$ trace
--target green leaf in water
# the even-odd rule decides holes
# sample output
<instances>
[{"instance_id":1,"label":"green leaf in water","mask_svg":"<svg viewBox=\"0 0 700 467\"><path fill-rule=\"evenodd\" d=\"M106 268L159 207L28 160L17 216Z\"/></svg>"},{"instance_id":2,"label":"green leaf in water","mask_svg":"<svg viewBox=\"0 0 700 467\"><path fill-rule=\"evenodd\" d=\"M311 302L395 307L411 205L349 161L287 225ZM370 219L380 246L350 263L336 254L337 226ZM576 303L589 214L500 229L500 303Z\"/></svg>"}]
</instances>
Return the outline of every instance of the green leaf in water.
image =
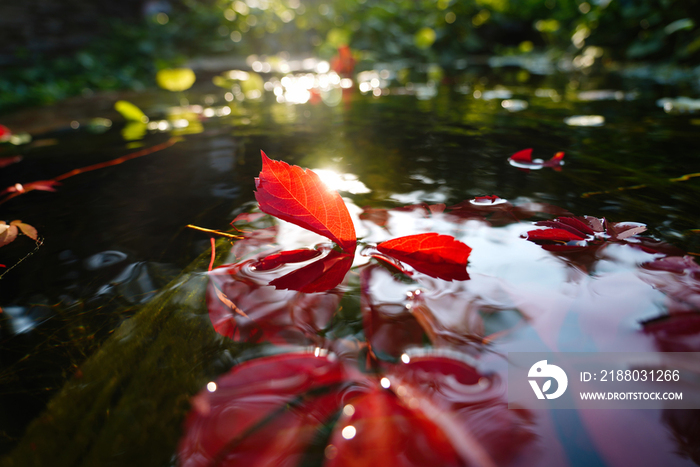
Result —
<instances>
[{"instance_id":1,"label":"green leaf in water","mask_svg":"<svg viewBox=\"0 0 700 467\"><path fill-rule=\"evenodd\" d=\"M132 122L136 122L147 123L149 120L147 116L136 105L124 100L120 100L115 103L114 107L127 121Z\"/></svg>"}]
</instances>

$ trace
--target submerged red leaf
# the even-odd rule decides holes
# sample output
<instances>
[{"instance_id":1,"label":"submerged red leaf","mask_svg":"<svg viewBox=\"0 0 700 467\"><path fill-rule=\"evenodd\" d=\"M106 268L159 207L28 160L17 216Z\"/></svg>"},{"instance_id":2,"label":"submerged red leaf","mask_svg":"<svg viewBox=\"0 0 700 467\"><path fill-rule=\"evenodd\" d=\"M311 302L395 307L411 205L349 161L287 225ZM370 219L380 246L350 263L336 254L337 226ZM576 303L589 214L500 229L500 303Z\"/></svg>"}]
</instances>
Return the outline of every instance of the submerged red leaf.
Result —
<instances>
[{"instance_id":1,"label":"submerged red leaf","mask_svg":"<svg viewBox=\"0 0 700 467\"><path fill-rule=\"evenodd\" d=\"M411 266L418 271L430 276L446 280L465 280L470 279L466 269L471 248L451 236L434 233L428 233L396 238L382 243L376 247L379 251Z\"/></svg>"},{"instance_id":2,"label":"submerged red leaf","mask_svg":"<svg viewBox=\"0 0 700 467\"><path fill-rule=\"evenodd\" d=\"M331 250L329 254L318 260L299 269L289 273L270 282L270 284L278 289L285 289L294 290L306 293L315 293L329 290L337 286L342 282L353 263L354 256L334 250Z\"/></svg>"},{"instance_id":3,"label":"submerged red leaf","mask_svg":"<svg viewBox=\"0 0 700 467\"><path fill-rule=\"evenodd\" d=\"M343 200L337 192L329 189L313 171L290 165L284 162L271 160L262 152L263 169L256 181L256 189L255 196L262 211L326 237L337 243L347 253L354 253L356 245L356 236L352 220Z\"/></svg>"}]
</instances>

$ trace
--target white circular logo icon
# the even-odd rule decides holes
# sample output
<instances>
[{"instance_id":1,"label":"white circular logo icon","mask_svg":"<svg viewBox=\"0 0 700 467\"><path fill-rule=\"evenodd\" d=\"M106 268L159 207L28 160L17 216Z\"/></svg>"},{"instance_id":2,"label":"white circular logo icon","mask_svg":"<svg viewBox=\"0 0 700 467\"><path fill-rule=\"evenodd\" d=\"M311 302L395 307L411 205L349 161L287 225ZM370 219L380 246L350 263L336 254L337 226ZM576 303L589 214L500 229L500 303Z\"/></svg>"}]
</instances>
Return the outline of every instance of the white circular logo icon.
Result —
<instances>
[{"instance_id":1,"label":"white circular logo icon","mask_svg":"<svg viewBox=\"0 0 700 467\"><path fill-rule=\"evenodd\" d=\"M544 383L541 388L536 380L528 380L538 399L555 399L561 396L566 390L568 383L568 379L566 374L563 369L555 365L547 364L547 360L541 360L534 364L530 369L528 373L528 377L541 378L549 378ZM556 381L557 385L556 389L553 393L548 393L552 385L552 378Z\"/></svg>"}]
</instances>

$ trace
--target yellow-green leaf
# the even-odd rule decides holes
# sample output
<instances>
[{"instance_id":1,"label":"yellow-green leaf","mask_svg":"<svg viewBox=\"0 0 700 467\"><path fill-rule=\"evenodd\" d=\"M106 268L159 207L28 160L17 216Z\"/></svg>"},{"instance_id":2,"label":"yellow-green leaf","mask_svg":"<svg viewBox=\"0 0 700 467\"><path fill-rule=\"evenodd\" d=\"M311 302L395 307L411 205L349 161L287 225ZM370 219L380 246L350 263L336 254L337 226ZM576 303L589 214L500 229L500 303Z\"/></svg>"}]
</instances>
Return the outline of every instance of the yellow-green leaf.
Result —
<instances>
[{"instance_id":1,"label":"yellow-green leaf","mask_svg":"<svg viewBox=\"0 0 700 467\"><path fill-rule=\"evenodd\" d=\"M135 105L127 101L123 100L120 100L115 103L114 108L128 121L147 123L149 120L147 116Z\"/></svg>"},{"instance_id":2,"label":"yellow-green leaf","mask_svg":"<svg viewBox=\"0 0 700 467\"><path fill-rule=\"evenodd\" d=\"M194 83L196 79L195 73L190 68L178 68L176 69L165 69L158 71L156 78L157 84L162 88L171 91L183 91L189 89Z\"/></svg>"}]
</instances>

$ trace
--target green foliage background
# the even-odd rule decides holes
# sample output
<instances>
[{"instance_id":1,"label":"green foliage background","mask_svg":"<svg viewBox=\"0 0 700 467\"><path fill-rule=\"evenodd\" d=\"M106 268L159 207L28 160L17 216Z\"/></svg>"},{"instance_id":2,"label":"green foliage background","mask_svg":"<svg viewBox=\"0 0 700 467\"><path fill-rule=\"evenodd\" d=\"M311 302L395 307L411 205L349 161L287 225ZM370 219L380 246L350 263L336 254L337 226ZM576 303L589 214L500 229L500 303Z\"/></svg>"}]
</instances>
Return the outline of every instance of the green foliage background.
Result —
<instances>
[{"instance_id":1,"label":"green foliage background","mask_svg":"<svg viewBox=\"0 0 700 467\"><path fill-rule=\"evenodd\" d=\"M590 46L601 47L606 61L639 60L691 65L700 64L700 29L693 18L700 18L700 0L469 0L255 0L215 1L175 0L170 11L129 23L104 18L104 34L88 47L55 59L18 50L15 64L0 70L0 112L20 105L43 104L92 90L139 89L153 85L155 72L160 69L182 64L188 58L200 55L226 55L273 54L284 51L294 54L315 54L330 59L339 44L347 43L364 58L370 60L405 60L439 63L448 69L466 55L529 53L546 51L554 57L567 53L575 56Z\"/></svg>"}]
</instances>

